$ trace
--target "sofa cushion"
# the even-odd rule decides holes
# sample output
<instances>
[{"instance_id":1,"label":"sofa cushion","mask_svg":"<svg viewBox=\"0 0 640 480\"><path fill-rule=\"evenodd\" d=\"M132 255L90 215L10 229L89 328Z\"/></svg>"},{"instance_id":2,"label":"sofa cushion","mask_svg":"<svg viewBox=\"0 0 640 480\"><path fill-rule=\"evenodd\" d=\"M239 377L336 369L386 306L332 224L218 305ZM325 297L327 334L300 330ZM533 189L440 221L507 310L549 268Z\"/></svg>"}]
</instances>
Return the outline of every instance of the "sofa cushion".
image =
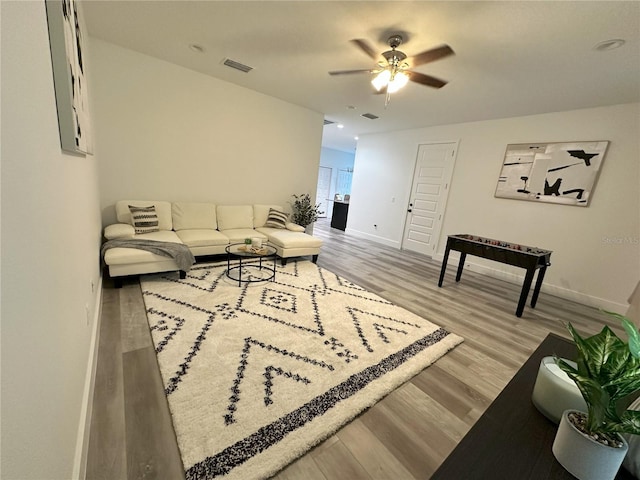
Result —
<instances>
[{"instance_id":1,"label":"sofa cushion","mask_svg":"<svg viewBox=\"0 0 640 480\"><path fill-rule=\"evenodd\" d=\"M154 240L164 242L168 242L183 243L174 231L165 231L161 230L157 232L153 232L145 234L140 234L135 236L136 239L150 240Z\"/></svg>"},{"instance_id":2,"label":"sofa cushion","mask_svg":"<svg viewBox=\"0 0 640 480\"><path fill-rule=\"evenodd\" d=\"M172 230L171 204L169 202L161 201L130 200L117 201L115 206L117 219L119 223L125 223L133 225L133 223L129 209L129 205L139 207L154 206L158 217L158 226L159 230Z\"/></svg>"},{"instance_id":3,"label":"sofa cushion","mask_svg":"<svg viewBox=\"0 0 640 480\"><path fill-rule=\"evenodd\" d=\"M225 236L229 238L229 243L244 243L246 238L260 238L264 241L267 241L267 236L260 233L254 229L250 228L251 229L230 229L223 232Z\"/></svg>"},{"instance_id":4,"label":"sofa cushion","mask_svg":"<svg viewBox=\"0 0 640 480\"><path fill-rule=\"evenodd\" d=\"M216 230L210 229L190 229L188 230L178 230L176 233L177 235L183 243L190 247L221 245L226 245L230 242L227 236Z\"/></svg>"},{"instance_id":5,"label":"sofa cushion","mask_svg":"<svg viewBox=\"0 0 640 480\"><path fill-rule=\"evenodd\" d=\"M129 205L129 208L133 224L136 234L144 234L159 231L158 223L158 217L154 206L138 207Z\"/></svg>"},{"instance_id":6,"label":"sofa cushion","mask_svg":"<svg viewBox=\"0 0 640 480\"><path fill-rule=\"evenodd\" d=\"M285 248L314 248L322 246L322 240L316 237L300 232L295 232L285 229L263 227L256 230L268 237L268 241L273 244Z\"/></svg>"},{"instance_id":7,"label":"sofa cushion","mask_svg":"<svg viewBox=\"0 0 640 480\"><path fill-rule=\"evenodd\" d=\"M118 247L106 250L104 257L106 265L123 265L137 263L146 263L160 261L165 261L169 258L140 249L130 248ZM175 232L164 230L145 234L135 235L136 239L154 240L164 242L182 243Z\"/></svg>"},{"instance_id":8,"label":"sofa cushion","mask_svg":"<svg viewBox=\"0 0 640 480\"><path fill-rule=\"evenodd\" d=\"M216 205L212 203L178 202L172 203L172 215L173 227L175 231L191 229L217 229L216 209Z\"/></svg>"},{"instance_id":9,"label":"sofa cushion","mask_svg":"<svg viewBox=\"0 0 640 480\"><path fill-rule=\"evenodd\" d=\"M225 206L217 205L217 215L218 229L222 231L234 229L253 229L253 208L251 205Z\"/></svg>"},{"instance_id":10,"label":"sofa cushion","mask_svg":"<svg viewBox=\"0 0 640 480\"><path fill-rule=\"evenodd\" d=\"M280 205L255 204L253 205L254 215L254 228L257 228L265 226L270 210L273 209L284 212L284 210Z\"/></svg>"},{"instance_id":11,"label":"sofa cushion","mask_svg":"<svg viewBox=\"0 0 640 480\"><path fill-rule=\"evenodd\" d=\"M267 220L263 226L268 227L284 229L286 226L288 215L285 213L276 209L270 209L269 214Z\"/></svg>"}]
</instances>

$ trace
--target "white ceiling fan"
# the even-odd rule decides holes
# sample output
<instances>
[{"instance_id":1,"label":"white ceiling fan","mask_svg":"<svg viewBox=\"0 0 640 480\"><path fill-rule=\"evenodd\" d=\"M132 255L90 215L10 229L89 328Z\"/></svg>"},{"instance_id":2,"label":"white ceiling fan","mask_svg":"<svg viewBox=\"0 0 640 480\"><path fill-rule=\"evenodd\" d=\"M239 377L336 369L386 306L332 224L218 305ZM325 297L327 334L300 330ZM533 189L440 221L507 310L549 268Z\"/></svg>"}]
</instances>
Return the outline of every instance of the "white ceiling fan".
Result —
<instances>
[{"instance_id":1,"label":"white ceiling fan","mask_svg":"<svg viewBox=\"0 0 640 480\"><path fill-rule=\"evenodd\" d=\"M374 49L365 39L353 39L352 42L371 58L375 60L382 56L383 60L378 61L376 68L368 69L330 71L329 75L339 75L363 73L377 74L372 81L377 93L386 94L385 107L389 102L391 93L395 93L410 81L435 88L440 88L448 83L438 78L411 70L411 68L424 64L455 54L452 48L446 44L435 48L424 51L409 58L404 52L397 50L403 41L402 35L393 35L388 38L387 42L391 49L378 55Z\"/></svg>"}]
</instances>

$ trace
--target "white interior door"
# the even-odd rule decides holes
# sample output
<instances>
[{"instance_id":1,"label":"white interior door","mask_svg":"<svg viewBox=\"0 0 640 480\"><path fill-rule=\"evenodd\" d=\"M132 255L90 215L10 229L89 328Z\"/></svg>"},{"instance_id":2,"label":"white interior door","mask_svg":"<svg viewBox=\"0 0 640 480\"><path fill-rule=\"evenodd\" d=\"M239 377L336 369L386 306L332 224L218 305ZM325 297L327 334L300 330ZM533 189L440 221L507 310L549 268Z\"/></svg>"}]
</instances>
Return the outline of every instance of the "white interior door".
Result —
<instances>
[{"instance_id":1,"label":"white interior door","mask_svg":"<svg viewBox=\"0 0 640 480\"><path fill-rule=\"evenodd\" d=\"M328 201L330 194L332 172L332 168L326 167L319 167L319 172L317 186L316 199L315 203L320 205L320 209L323 213L319 218L325 218L328 214Z\"/></svg>"},{"instance_id":2,"label":"white interior door","mask_svg":"<svg viewBox=\"0 0 640 480\"><path fill-rule=\"evenodd\" d=\"M419 146L407 215L403 240L403 248L430 256L435 253L445 210L448 192L454 165L457 147L457 143L440 143L436 144L424 144Z\"/></svg>"}]
</instances>

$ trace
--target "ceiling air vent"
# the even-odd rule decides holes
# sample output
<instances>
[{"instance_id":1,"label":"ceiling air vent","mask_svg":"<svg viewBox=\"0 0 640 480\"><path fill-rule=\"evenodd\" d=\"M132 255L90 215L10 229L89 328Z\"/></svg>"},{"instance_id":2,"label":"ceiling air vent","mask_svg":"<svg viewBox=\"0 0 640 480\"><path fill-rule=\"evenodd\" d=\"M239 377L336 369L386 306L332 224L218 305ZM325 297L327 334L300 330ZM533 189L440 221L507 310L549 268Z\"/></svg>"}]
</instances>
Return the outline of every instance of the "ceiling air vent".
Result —
<instances>
[{"instance_id":1,"label":"ceiling air vent","mask_svg":"<svg viewBox=\"0 0 640 480\"><path fill-rule=\"evenodd\" d=\"M379 117L373 114L369 113L365 113L360 116L373 120L378 119Z\"/></svg>"},{"instance_id":2,"label":"ceiling air vent","mask_svg":"<svg viewBox=\"0 0 640 480\"><path fill-rule=\"evenodd\" d=\"M324 119L324 126L334 124L335 122L330 120Z\"/></svg>"},{"instance_id":3,"label":"ceiling air vent","mask_svg":"<svg viewBox=\"0 0 640 480\"><path fill-rule=\"evenodd\" d=\"M246 73L252 70L254 68L249 66L248 66L230 59L226 58L223 63L224 65Z\"/></svg>"}]
</instances>

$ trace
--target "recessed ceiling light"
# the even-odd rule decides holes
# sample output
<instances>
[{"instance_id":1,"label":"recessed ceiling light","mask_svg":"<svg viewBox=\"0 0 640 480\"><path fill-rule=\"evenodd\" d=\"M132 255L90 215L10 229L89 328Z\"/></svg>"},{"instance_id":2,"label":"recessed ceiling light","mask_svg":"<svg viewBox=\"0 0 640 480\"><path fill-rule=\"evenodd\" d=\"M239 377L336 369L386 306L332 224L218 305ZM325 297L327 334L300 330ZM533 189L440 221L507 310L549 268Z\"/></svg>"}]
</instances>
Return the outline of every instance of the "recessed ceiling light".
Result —
<instances>
[{"instance_id":1,"label":"recessed ceiling light","mask_svg":"<svg viewBox=\"0 0 640 480\"><path fill-rule=\"evenodd\" d=\"M190 50L191 50L197 53L204 53L205 49L201 45L195 44L190 44L189 46Z\"/></svg>"},{"instance_id":2,"label":"recessed ceiling light","mask_svg":"<svg viewBox=\"0 0 640 480\"><path fill-rule=\"evenodd\" d=\"M624 39L611 39L600 42L594 46L594 50L601 51L608 51L613 50L622 46L626 43Z\"/></svg>"},{"instance_id":3,"label":"recessed ceiling light","mask_svg":"<svg viewBox=\"0 0 640 480\"><path fill-rule=\"evenodd\" d=\"M355 135L354 140L359 140L359 138L360 137L356 136Z\"/></svg>"},{"instance_id":4,"label":"recessed ceiling light","mask_svg":"<svg viewBox=\"0 0 640 480\"><path fill-rule=\"evenodd\" d=\"M344 128L344 125L340 123L338 125L337 123L337 128L341 128L340 129Z\"/></svg>"}]
</instances>

